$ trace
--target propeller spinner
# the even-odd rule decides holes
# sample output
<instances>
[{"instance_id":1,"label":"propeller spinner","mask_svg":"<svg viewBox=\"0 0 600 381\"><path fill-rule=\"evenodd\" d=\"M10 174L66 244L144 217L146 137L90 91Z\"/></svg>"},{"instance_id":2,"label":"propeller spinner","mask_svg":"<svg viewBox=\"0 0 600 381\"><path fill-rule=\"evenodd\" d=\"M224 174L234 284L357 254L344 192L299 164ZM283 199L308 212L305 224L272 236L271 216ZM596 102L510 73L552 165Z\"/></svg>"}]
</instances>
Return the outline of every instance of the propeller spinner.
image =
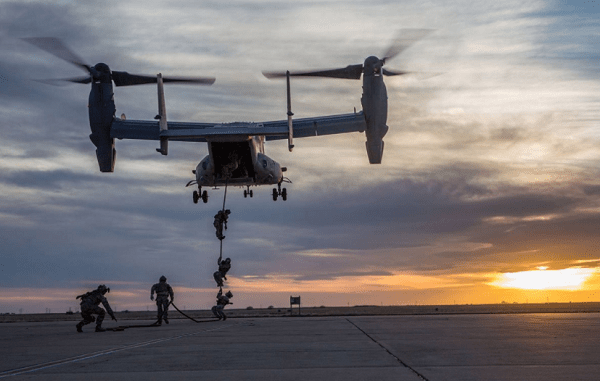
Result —
<instances>
[{"instance_id":1,"label":"propeller spinner","mask_svg":"<svg viewBox=\"0 0 600 381\"><path fill-rule=\"evenodd\" d=\"M93 82L108 83L112 81L117 87L156 83L157 79L156 75L143 75L133 74L123 71L111 71L107 64L99 63L93 66L89 66L59 39L51 37L40 37L36 38L23 38L23 40L35 46L88 72L87 76L63 79L58 80L86 84ZM215 82L215 78L211 77L163 77L163 83L184 83L206 85L211 85ZM57 80L45 80L44 82L52 83Z\"/></svg>"}]
</instances>

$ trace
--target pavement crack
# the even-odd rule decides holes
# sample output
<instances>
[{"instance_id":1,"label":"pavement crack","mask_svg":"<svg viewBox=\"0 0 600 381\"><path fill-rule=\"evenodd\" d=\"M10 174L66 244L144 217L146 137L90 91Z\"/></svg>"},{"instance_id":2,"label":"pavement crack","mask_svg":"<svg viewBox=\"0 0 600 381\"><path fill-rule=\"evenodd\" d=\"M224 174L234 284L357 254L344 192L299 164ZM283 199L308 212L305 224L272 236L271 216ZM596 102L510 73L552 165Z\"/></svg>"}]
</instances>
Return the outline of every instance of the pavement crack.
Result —
<instances>
[{"instance_id":1,"label":"pavement crack","mask_svg":"<svg viewBox=\"0 0 600 381\"><path fill-rule=\"evenodd\" d=\"M382 344L379 342L365 331L352 321L350 319L346 318L346 320L360 331L366 336L386 351L389 355L393 357L402 365L410 370L423 380L428 381L429 381L426 377L413 368L398 357Z\"/></svg>"}]
</instances>

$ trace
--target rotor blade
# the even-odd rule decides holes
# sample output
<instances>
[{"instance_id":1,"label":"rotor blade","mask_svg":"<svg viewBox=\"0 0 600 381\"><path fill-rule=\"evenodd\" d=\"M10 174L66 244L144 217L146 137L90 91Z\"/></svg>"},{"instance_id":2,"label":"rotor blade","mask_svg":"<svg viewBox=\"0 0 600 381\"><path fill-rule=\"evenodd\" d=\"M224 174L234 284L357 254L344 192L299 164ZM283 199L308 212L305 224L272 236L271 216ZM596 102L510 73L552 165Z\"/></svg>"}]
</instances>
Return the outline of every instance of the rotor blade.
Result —
<instances>
[{"instance_id":1,"label":"rotor blade","mask_svg":"<svg viewBox=\"0 0 600 381\"><path fill-rule=\"evenodd\" d=\"M116 71L112 71L111 76L116 86L127 86L157 83L157 76L142 75L130 74L126 72ZM206 85L211 85L215 82L215 78L211 77L163 77L163 83L184 83Z\"/></svg>"},{"instance_id":2,"label":"rotor blade","mask_svg":"<svg viewBox=\"0 0 600 381\"><path fill-rule=\"evenodd\" d=\"M363 64L358 64L356 65L350 65L344 68L337 69L323 70L317 71L291 72L289 76L321 77L335 78L350 79L360 79L361 75L363 71ZM286 73L282 72L263 72L264 76L270 79L275 78L286 77Z\"/></svg>"},{"instance_id":3,"label":"rotor blade","mask_svg":"<svg viewBox=\"0 0 600 381\"><path fill-rule=\"evenodd\" d=\"M79 67L87 72L90 72L90 66L84 63L84 61L79 57L65 45L64 45L60 39L52 37L36 37L32 38L21 38L25 41L49 53L74 65Z\"/></svg>"},{"instance_id":4,"label":"rotor blade","mask_svg":"<svg viewBox=\"0 0 600 381\"><path fill-rule=\"evenodd\" d=\"M432 32L432 30L428 29L401 29L398 34L398 36L392 43L383 57L383 61L385 61L393 58L416 42Z\"/></svg>"},{"instance_id":5,"label":"rotor blade","mask_svg":"<svg viewBox=\"0 0 600 381\"><path fill-rule=\"evenodd\" d=\"M384 75L389 76L396 76L401 75L410 74L410 72L402 71L390 70L383 68L382 72L383 72Z\"/></svg>"},{"instance_id":6,"label":"rotor blade","mask_svg":"<svg viewBox=\"0 0 600 381\"><path fill-rule=\"evenodd\" d=\"M91 82L91 77L89 76L85 76L83 77L68 78L60 79L36 79L35 81L55 86L64 86L67 84L64 82L71 82L76 83L87 84Z\"/></svg>"}]
</instances>

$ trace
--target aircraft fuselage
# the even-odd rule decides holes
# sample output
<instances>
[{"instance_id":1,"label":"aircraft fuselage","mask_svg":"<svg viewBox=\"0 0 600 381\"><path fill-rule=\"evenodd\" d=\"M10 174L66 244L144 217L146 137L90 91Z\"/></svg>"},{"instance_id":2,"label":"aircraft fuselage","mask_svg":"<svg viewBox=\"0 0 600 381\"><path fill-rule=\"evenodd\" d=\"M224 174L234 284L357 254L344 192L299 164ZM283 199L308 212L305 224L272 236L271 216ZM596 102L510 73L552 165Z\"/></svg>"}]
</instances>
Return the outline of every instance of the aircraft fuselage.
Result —
<instances>
[{"instance_id":1,"label":"aircraft fuselage","mask_svg":"<svg viewBox=\"0 0 600 381\"><path fill-rule=\"evenodd\" d=\"M208 141L209 154L197 165L195 173L198 186L221 186L226 184L239 186L268 185L280 183L283 177L281 165L264 154L264 136L250 136L243 139L238 138L218 139Z\"/></svg>"}]
</instances>

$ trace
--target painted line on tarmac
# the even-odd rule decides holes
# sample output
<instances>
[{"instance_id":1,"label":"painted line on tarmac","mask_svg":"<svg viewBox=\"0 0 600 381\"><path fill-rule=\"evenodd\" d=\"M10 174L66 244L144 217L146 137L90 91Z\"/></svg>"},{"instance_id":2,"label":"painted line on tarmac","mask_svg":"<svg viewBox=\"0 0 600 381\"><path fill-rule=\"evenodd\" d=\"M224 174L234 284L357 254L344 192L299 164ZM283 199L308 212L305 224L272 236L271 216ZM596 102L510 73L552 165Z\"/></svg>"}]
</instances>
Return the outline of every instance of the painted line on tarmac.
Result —
<instances>
[{"instance_id":1,"label":"painted line on tarmac","mask_svg":"<svg viewBox=\"0 0 600 381\"><path fill-rule=\"evenodd\" d=\"M2 372L0 372L0 378L4 378L42 370L58 366L112 354L118 352L147 346L155 344L179 339L198 335L203 333L216 331L232 326L228 325L217 328L211 329L165 338L152 340L143 342L91 353L72 357L65 359L52 361L47 363L37 364L20 368Z\"/></svg>"},{"instance_id":2,"label":"painted line on tarmac","mask_svg":"<svg viewBox=\"0 0 600 381\"><path fill-rule=\"evenodd\" d=\"M380 343L365 331L362 329L356 324L347 318L346 319L347 321L359 330L370 339L381 347L390 355L396 359L402 365L410 370L423 380L428 381L429 381L425 376L421 374L416 370L404 362L398 357L395 355L387 348L382 344Z\"/></svg>"}]
</instances>

